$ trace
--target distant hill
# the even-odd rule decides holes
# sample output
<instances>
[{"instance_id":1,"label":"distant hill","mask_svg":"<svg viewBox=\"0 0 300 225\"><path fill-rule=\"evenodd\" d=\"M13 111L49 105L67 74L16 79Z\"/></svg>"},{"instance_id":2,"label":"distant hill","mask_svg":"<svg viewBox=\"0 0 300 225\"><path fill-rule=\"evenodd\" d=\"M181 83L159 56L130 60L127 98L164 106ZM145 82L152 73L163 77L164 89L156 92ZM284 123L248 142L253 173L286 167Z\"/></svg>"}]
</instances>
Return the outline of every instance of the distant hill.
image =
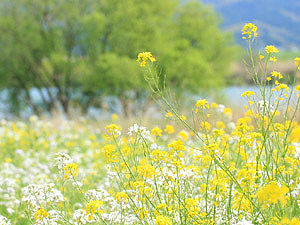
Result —
<instances>
[{"instance_id":1,"label":"distant hill","mask_svg":"<svg viewBox=\"0 0 300 225\"><path fill-rule=\"evenodd\" d=\"M220 14L223 19L222 27L224 30L233 31L235 35L237 42L242 43L240 31L244 24L248 22L254 23L259 27L258 35L259 33L258 45L261 46L268 44L276 45L281 50L300 50L300 0L202 0L203 3L212 5L213 8Z\"/></svg>"}]
</instances>

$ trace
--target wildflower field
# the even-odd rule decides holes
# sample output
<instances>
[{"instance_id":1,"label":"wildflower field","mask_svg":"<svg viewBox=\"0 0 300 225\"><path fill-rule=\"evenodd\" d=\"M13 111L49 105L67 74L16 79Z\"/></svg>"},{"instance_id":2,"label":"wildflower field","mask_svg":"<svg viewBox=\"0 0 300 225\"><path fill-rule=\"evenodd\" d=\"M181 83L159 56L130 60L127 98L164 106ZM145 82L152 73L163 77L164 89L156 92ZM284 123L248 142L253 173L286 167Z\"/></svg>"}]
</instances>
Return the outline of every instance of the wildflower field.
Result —
<instances>
[{"instance_id":1,"label":"wildflower field","mask_svg":"<svg viewBox=\"0 0 300 225\"><path fill-rule=\"evenodd\" d=\"M253 68L251 72L260 92L245 91L242 95L245 99L245 115L234 121L232 109L203 99L198 100L188 114L182 116L169 98L165 88L161 83L162 77L153 69L158 60L149 52L140 53L137 60L144 71L146 81L166 113L158 126L145 127L134 123L129 129L122 128L122 121L115 116L104 128L98 128L87 123L67 121L58 126L33 116L28 122L20 122L0 121L0 225L17 224L41 224L45 225L64 224L146 224L169 225L173 224L250 225L296 225L300 224L300 125L298 121L299 115L300 89L297 73L300 67L300 58L295 58L295 76L286 77L278 71L267 72L269 63L275 63L278 50L275 46L269 45L257 56L252 53L252 44L257 35L257 27L250 23L245 25L242 31L243 37L249 44L248 52ZM291 85L286 84L281 80L287 80Z\"/></svg>"}]
</instances>

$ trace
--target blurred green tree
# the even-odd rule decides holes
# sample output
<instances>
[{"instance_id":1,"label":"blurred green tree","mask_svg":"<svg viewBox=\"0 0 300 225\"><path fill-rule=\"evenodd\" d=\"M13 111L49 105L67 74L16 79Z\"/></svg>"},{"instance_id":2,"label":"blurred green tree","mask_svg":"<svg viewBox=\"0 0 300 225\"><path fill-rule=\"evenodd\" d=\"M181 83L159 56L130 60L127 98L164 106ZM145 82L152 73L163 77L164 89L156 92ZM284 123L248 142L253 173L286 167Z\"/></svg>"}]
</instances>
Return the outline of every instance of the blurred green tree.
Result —
<instances>
[{"instance_id":1,"label":"blurred green tree","mask_svg":"<svg viewBox=\"0 0 300 225\"><path fill-rule=\"evenodd\" d=\"M33 0L1 0L0 15L0 51L1 52L0 63L1 87L10 89L13 96L17 91L20 102L25 100L32 109L34 113L39 115L45 109L50 112L58 108L62 108L67 115L70 109L69 105L72 98L71 93L75 83L73 77L75 75L76 61L79 55L76 51L77 45L77 40L80 35L80 21L81 15L89 14L93 3L88 1L83 2L76 0L65 1L59 0L47 0L43 1ZM35 93L32 92L34 87Z\"/></svg>"},{"instance_id":2,"label":"blurred green tree","mask_svg":"<svg viewBox=\"0 0 300 225\"><path fill-rule=\"evenodd\" d=\"M0 0L0 74L1 78L0 87L8 90L16 111L21 110L18 103L26 102L36 115L44 111L50 112L61 109L68 115L71 108L78 107L84 112L91 106L101 106L101 96L115 96L119 98L125 115L128 116L131 112L130 102L139 98L148 98L145 94L145 84L135 58L140 51L152 51L159 61L159 68L168 74L167 81L171 87L181 93L187 90L193 91L222 84L227 73L235 48L230 37L219 30L219 20L212 10L195 1L191 1L183 4L178 0L150 0L146 1L132 0L88 0L84 1L76 0ZM32 90L38 93L38 99Z\"/></svg>"}]
</instances>

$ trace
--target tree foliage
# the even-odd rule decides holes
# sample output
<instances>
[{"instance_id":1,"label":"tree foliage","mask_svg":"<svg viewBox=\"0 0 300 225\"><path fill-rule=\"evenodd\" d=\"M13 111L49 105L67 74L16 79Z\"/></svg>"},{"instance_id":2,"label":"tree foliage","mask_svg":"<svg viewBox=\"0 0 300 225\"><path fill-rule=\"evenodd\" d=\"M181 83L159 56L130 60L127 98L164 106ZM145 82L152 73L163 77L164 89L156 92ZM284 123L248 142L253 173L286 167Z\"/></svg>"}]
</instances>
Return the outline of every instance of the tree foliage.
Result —
<instances>
[{"instance_id":1,"label":"tree foliage","mask_svg":"<svg viewBox=\"0 0 300 225\"><path fill-rule=\"evenodd\" d=\"M131 0L88 0L84 1L76 0L0 0L0 74L1 78L0 87L4 90L8 90L15 108L21 109L21 103L26 102L37 115L46 111L63 110L67 115L73 107L80 107L83 112L92 106L101 107L101 100L103 96L117 96L121 101L124 113L128 115L130 110L129 103L130 99L145 96L145 83L136 62L136 57L139 52L150 51L160 60L159 69L167 73L167 82L177 90L197 91L201 88L223 83L230 62L234 51L230 37L219 30L219 20L212 10L197 2L190 2L183 4L176 0L151 0L147 1Z\"/></svg>"}]
</instances>

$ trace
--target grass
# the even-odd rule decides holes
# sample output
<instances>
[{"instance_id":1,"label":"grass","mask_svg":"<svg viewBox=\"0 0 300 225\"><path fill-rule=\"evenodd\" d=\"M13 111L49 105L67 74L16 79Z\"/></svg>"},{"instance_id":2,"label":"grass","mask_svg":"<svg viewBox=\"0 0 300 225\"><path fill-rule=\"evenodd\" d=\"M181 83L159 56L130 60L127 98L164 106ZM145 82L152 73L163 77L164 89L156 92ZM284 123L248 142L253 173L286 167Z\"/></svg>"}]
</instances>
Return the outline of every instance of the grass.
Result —
<instances>
[{"instance_id":1,"label":"grass","mask_svg":"<svg viewBox=\"0 0 300 225\"><path fill-rule=\"evenodd\" d=\"M281 51L283 52L279 52L278 57L280 60L284 61L293 60L297 57L299 57L300 53L300 51Z\"/></svg>"}]
</instances>

